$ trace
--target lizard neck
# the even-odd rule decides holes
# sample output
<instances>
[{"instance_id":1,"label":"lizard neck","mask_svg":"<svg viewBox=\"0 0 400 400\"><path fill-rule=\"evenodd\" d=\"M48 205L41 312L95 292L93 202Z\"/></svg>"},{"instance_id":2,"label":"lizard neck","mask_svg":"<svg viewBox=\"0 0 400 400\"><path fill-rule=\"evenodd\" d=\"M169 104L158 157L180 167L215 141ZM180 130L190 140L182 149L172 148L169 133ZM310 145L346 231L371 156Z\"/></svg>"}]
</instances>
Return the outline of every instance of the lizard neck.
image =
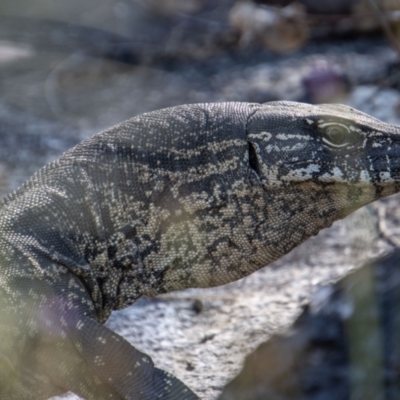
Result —
<instances>
[{"instance_id":1,"label":"lizard neck","mask_svg":"<svg viewBox=\"0 0 400 400\"><path fill-rule=\"evenodd\" d=\"M170 258L163 272L162 286L157 290L164 292L192 287L206 287L222 285L239 279L246 276L281 257L324 228L331 226L333 222L347 215L362 205L367 204L375 199L375 193L368 188L355 189L348 185L318 185L312 182L306 182L302 184L279 186L267 191L260 186L252 187L232 195L229 202L217 209L205 210L201 213L186 220L184 225L178 224L171 227L171 234L181 232L178 249L192 249L192 251L178 254L171 251L176 243L177 235L175 239L164 237L161 241L162 245L160 250L164 260ZM206 228L213 225L213 235L210 235ZM163 253L163 246L171 250Z\"/></svg>"}]
</instances>

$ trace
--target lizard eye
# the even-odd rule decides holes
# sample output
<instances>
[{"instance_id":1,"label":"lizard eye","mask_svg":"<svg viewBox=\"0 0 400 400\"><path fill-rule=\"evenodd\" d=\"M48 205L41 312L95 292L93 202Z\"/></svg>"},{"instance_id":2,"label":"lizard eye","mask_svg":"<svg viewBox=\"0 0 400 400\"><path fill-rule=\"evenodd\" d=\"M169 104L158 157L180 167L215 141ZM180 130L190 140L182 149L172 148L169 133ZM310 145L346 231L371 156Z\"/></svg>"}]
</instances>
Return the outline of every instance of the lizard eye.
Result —
<instances>
[{"instance_id":1,"label":"lizard eye","mask_svg":"<svg viewBox=\"0 0 400 400\"><path fill-rule=\"evenodd\" d=\"M333 123L331 124L322 124L319 128L323 128L323 132L322 141L331 147L338 148L342 148L348 145L353 143L355 139L348 128L345 125Z\"/></svg>"},{"instance_id":2,"label":"lizard eye","mask_svg":"<svg viewBox=\"0 0 400 400\"><path fill-rule=\"evenodd\" d=\"M331 144L337 146L339 146L345 143L346 135L347 132L341 127L337 127L333 126L327 128L325 136L326 141L327 141Z\"/></svg>"}]
</instances>

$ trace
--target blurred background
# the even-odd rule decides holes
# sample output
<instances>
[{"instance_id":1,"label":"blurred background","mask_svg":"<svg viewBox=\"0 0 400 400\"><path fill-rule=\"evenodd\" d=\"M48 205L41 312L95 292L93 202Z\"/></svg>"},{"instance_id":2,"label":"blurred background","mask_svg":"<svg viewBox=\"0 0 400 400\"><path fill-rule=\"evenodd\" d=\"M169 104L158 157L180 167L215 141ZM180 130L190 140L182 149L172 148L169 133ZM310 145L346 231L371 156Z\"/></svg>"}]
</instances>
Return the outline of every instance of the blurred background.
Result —
<instances>
[{"instance_id":1,"label":"blurred background","mask_svg":"<svg viewBox=\"0 0 400 400\"><path fill-rule=\"evenodd\" d=\"M229 101L265 102L275 100L291 100L315 103L338 102L348 104L390 123L400 123L400 0L256 0L68 0L0 0L0 196L6 195L38 169L72 146L105 128L143 112L185 103ZM315 336L293 335L293 321L301 313L301 324L322 324L318 318L305 318L303 307L311 301L314 305L307 313L322 309L314 302L329 302L336 289L329 285L361 264L398 246L400 242L399 211L396 196L367 207L323 232L271 266L241 281L221 288L174 293L155 300L143 299L129 309L114 314L108 324L138 347L152 356L158 366L174 373L197 392L202 399L216 399L230 380L241 370L244 357L262 342L279 333L291 339L266 356L271 363L252 366L244 381L251 386L243 393L234 388L224 392L223 399L398 399L399 364L396 357L389 363L385 354L397 354L393 347L383 346L381 331L382 315L373 297L377 286L373 272L359 276L371 283L363 305L371 311L362 333L352 334L359 314L355 311L343 314L340 302L333 307L342 322L334 339L342 343L327 355L312 358L316 369L322 370L323 362L341 359L327 373L324 385L305 385L309 376L299 378L299 364L288 362L277 369L277 361L294 352L304 359L304 353L295 349L311 346ZM358 353L351 352L354 341L370 340L371 345ZM363 370L364 354L374 354L372 365ZM279 374L272 378L262 373L254 380L256 370L270 372L279 369ZM295 389L285 390L293 380L297 382ZM381 283L378 289L385 291L386 285Z\"/></svg>"}]
</instances>

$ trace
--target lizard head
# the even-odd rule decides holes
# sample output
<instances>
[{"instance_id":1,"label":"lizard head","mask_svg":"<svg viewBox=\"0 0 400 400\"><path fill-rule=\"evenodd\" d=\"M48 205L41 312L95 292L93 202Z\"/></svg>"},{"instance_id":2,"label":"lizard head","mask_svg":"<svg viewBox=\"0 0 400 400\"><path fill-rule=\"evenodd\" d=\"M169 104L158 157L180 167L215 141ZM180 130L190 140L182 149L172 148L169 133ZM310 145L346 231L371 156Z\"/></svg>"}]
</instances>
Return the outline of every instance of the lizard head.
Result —
<instances>
[{"instance_id":1,"label":"lizard head","mask_svg":"<svg viewBox=\"0 0 400 400\"><path fill-rule=\"evenodd\" d=\"M316 200L315 207L318 212L318 201L327 203L321 210L331 209L335 219L343 217L358 208L370 202L394 193L400 190L400 127L384 123L370 116L345 105L313 105L283 101L266 103L250 117L247 127L247 133L249 149L249 164L266 190L278 191L282 187L286 193L292 189L300 195L307 194L310 200Z\"/></svg>"}]
</instances>

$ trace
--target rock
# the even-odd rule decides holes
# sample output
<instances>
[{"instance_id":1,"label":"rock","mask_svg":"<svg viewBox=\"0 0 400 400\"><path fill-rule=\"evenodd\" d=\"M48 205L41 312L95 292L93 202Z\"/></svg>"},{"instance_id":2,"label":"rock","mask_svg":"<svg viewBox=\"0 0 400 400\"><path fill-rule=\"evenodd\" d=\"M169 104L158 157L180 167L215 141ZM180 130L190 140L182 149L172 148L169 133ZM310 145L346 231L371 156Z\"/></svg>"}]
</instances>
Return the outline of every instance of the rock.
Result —
<instances>
[{"instance_id":1,"label":"rock","mask_svg":"<svg viewBox=\"0 0 400 400\"><path fill-rule=\"evenodd\" d=\"M232 8L229 13L229 21L234 28L239 34L239 47L244 48L256 45L260 45L276 53L283 53L296 50L303 46L308 37L308 31L304 7L299 4L288 5L287 7L279 8L262 5L258 5L251 2L246 2L238 1Z\"/></svg>"},{"instance_id":2,"label":"rock","mask_svg":"<svg viewBox=\"0 0 400 400\"><path fill-rule=\"evenodd\" d=\"M350 82L344 69L334 64L333 65L324 60L320 60L310 66L304 74L302 80L305 91L305 101L316 104L321 103L330 103L343 101L350 88Z\"/></svg>"},{"instance_id":3,"label":"rock","mask_svg":"<svg viewBox=\"0 0 400 400\"><path fill-rule=\"evenodd\" d=\"M225 388L218 400L298 400L327 400L400 399L400 346L397 341L400 333L400 249L396 249L389 254L365 265L360 269L344 278L334 285L320 290L293 325L286 335L275 335L268 341L260 345L254 352L247 356L243 369Z\"/></svg>"}]
</instances>

